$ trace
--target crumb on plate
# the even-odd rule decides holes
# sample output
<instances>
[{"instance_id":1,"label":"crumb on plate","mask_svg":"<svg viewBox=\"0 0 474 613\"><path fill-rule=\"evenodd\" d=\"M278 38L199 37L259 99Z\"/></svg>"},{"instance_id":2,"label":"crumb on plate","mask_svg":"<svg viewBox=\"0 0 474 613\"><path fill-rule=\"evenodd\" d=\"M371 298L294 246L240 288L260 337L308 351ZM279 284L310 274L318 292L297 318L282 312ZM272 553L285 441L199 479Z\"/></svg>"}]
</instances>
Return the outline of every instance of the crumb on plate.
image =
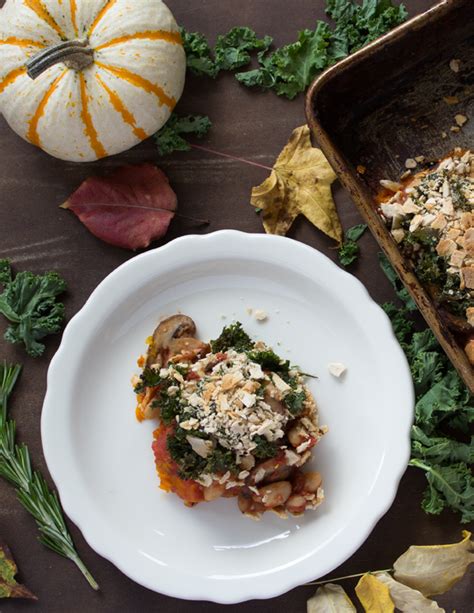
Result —
<instances>
[{"instance_id":1,"label":"crumb on plate","mask_svg":"<svg viewBox=\"0 0 474 613\"><path fill-rule=\"evenodd\" d=\"M345 365L343 363L337 362L332 362L328 364L328 369L331 375L332 375L337 378L339 378L345 373L347 369Z\"/></svg>"}]
</instances>

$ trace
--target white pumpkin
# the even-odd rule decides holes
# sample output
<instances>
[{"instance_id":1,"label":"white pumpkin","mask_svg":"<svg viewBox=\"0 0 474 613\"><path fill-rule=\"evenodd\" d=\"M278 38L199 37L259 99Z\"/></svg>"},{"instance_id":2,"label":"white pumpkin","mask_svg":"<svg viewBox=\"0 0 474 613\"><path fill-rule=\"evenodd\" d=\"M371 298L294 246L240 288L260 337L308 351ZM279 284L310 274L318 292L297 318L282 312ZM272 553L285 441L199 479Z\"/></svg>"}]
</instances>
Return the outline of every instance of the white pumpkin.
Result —
<instances>
[{"instance_id":1,"label":"white pumpkin","mask_svg":"<svg viewBox=\"0 0 474 613\"><path fill-rule=\"evenodd\" d=\"M20 136L57 158L73 161L91 161L126 150L158 131L168 119L183 90L185 77L186 60L177 24L171 12L161 0L7 0L0 12L0 110L8 123Z\"/></svg>"}]
</instances>

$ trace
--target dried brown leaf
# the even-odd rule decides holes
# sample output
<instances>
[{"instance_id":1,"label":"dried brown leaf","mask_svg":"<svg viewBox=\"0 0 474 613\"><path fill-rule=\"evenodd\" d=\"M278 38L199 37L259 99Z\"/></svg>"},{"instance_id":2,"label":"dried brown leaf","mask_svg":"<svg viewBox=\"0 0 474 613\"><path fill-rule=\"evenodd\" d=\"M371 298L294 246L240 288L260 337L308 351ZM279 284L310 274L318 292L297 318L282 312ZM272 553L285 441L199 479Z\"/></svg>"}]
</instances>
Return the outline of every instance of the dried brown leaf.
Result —
<instances>
[{"instance_id":1,"label":"dried brown leaf","mask_svg":"<svg viewBox=\"0 0 474 613\"><path fill-rule=\"evenodd\" d=\"M260 185L252 190L251 204L262 211L264 228L268 234L286 235L297 215L303 214L314 225L339 243L342 243L342 229L330 187L336 179L336 175L320 149L312 147L309 128L305 125L295 129L289 141L277 159L270 176Z\"/></svg>"}]
</instances>

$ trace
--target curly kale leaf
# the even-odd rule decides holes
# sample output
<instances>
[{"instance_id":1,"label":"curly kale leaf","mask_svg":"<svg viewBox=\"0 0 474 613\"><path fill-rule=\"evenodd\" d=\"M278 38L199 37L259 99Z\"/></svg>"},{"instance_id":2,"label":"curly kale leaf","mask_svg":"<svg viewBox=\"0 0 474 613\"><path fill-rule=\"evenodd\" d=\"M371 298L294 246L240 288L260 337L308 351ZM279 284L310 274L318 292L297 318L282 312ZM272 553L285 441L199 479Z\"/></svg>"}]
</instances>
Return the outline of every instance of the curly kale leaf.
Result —
<instances>
[{"instance_id":1,"label":"curly kale leaf","mask_svg":"<svg viewBox=\"0 0 474 613\"><path fill-rule=\"evenodd\" d=\"M240 471L237 466L234 453L230 450L229 450L217 445L213 452L209 455L207 459L206 472L213 474L225 473L229 471L234 474Z\"/></svg>"},{"instance_id":2,"label":"curly kale leaf","mask_svg":"<svg viewBox=\"0 0 474 613\"><path fill-rule=\"evenodd\" d=\"M428 488L423 496L422 507L428 514L440 514L446 506L461 513L461 523L468 523L474 520L474 480L471 469L463 462L454 463L445 465L424 462L415 458L410 461L410 465L425 470L428 483Z\"/></svg>"},{"instance_id":3,"label":"curly kale leaf","mask_svg":"<svg viewBox=\"0 0 474 613\"><path fill-rule=\"evenodd\" d=\"M346 267L348 266L358 259L359 251L359 246L357 242L362 236L367 229L367 224L360 224L354 226L347 230L344 242L339 250L338 255L340 263Z\"/></svg>"},{"instance_id":4,"label":"curly kale leaf","mask_svg":"<svg viewBox=\"0 0 474 613\"><path fill-rule=\"evenodd\" d=\"M394 303L386 303L381 306L392 322L392 327L396 337L403 348L406 349L406 341L413 332L414 325L413 321L409 319L410 312L406 309L399 309Z\"/></svg>"},{"instance_id":5,"label":"curly kale leaf","mask_svg":"<svg viewBox=\"0 0 474 613\"><path fill-rule=\"evenodd\" d=\"M440 378L440 371L437 372L438 381L433 380L431 387L423 394L418 396L415 408L416 423L423 427L424 431L430 434L446 420L454 417L456 413L461 412L472 404L473 400L459 376L453 368L451 368Z\"/></svg>"},{"instance_id":6,"label":"curly kale leaf","mask_svg":"<svg viewBox=\"0 0 474 613\"><path fill-rule=\"evenodd\" d=\"M164 384L159 392L158 397L153 402L154 407L159 407L160 413L160 418L166 425L175 421L176 416L180 414L182 408L180 403L181 397L179 393L171 395L168 392L168 387ZM168 385L174 385L174 381L167 381Z\"/></svg>"},{"instance_id":7,"label":"curly kale leaf","mask_svg":"<svg viewBox=\"0 0 474 613\"><path fill-rule=\"evenodd\" d=\"M379 253L379 262L382 269L385 274L392 285L397 295L404 304L406 309L410 311L417 311L417 307L416 304L403 284L384 253Z\"/></svg>"},{"instance_id":8,"label":"curly kale leaf","mask_svg":"<svg viewBox=\"0 0 474 613\"><path fill-rule=\"evenodd\" d=\"M192 33L181 28L181 34L186 55L188 69L197 76L207 76L215 79L221 71L232 71L247 65L252 61L250 53L255 51L264 52L269 48L272 42L272 38L268 36L260 39L254 31L247 27L235 27L225 34L217 37L216 45L213 50L204 35L196 32Z\"/></svg>"},{"instance_id":9,"label":"curly kale leaf","mask_svg":"<svg viewBox=\"0 0 474 613\"><path fill-rule=\"evenodd\" d=\"M474 399L447 358L431 330L415 331L412 319L412 309L405 308L397 309L392 303L383 307L392 320L394 331L406 354L413 378L416 396L415 421L411 434L412 444L412 457L410 465L425 471L428 484L421 506L427 513L438 514L445 508L450 508L461 513L461 522L468 522L474 519L474 481L471 468L474 451L474 439L467 436L474 417ZM406 299L397 276L384 258L381 263L399 295Z\"/></svg>"},{"instance_id":10,"label":"curly kale leaf","mask_svg":"<svg viewBox=\"0 0 474 613\"><path fill-rule=\"evenodd\" d=\"M296 42L284 46L271 53L262 52L258 57L259 68L236 74L237 79L244 85L251 87L256 86L266 90L273 90L279 95L292 99L307 88L318 73L385 33L406 19L407 13L403 5L394 6L391 0L365 0L361 5L351 0L327 0L327 13L335 22L334 28L319 20L314 30L307 29L300 32Z\"/></svg>"},{"instance_id":11,"label":"curly kale leaf","mask_svg":"<svg viewBox=\"0 0 474 613\"><path fill-rule=\"evenodd\" d=\"M413 333L411 341L410 350L410 356L414 358L420 353L423 352L438 351L439 353L440 346L438 342L431 329L428 328L422 331ZM444 355L441 352L440 355Z\"/></svg>"},{"instance_id":12,"label":"curly kale leaf","mask_svg":"<svg viewBox=\"0 0 474 613\"><path fill-rule=\"evenodd\" d=\"M225 473L229 471L235 475L239 470L236 464L234 453L218 444L214 448L207 458L203 458L196 453L192 448L186 437L191 436L204 439L208 439L207 435L199 431L187 431L178 427L174 433L167 438L167 448L171 457L179 467L179 477L186 480L195 479L201 474L206 474L211 473L216 474Z\"/></svg>"},{"instance_id":13,"label":"curly kale leaf","mask_svg":"<svg viewBox=\"0 0 474 613\"><path fill-rule=\"evenodd\" d=\"M64 320L65 312L64 305L57 301L57 297L66 291L66 283L60 275L54 272L49 272L43 275L37 275L30 272L20 272L14 278L9 262L5 260L0 260L0 282L5 287L0 297L0 312L11 322L5 333L5 340L15 344L23 343L29 356L37 357L43 354L45 347L40 341L50 334L58 333L61 329Z\"/></svg>"},{"instance_id":14,"label":"curly kale leaf","mask_svg":"<svg viewBox=\"0 0 474 613\"><path fill-rule=\"evenodd\" d=\"M254 435L253 440L257 446L252 452L255 457L259 459L267 459L272 458L276 456L278 452L278 447L276 443L268 440L263 436L259 435Z\"/></svg>"},{"instance_id":15,"label":"curly kale leaf","mask_svg":"<svg viewBox=\"0 0 474 613\"><path fill-rule=\"evenodd\" d=\"M144 392L147 387L155 387L161 384L163 380L158 369L151 368L145 367L140 375L140 382L136 385L134 389L135 393L140 393Z\"/></svg>"},{"instance_id":16,"label":"curly kale leaf","mask_svg":"<svg viewBox=\"0 0 474 613\"><path fill-rule=\"evenodd\" d=\"M248 87L258 87L264 90L274 90L277 94L292 99L307 88L316 75L325 68L334 63L328 52L332 33L328 24L319 21L315 30L306 29L300 32L297 41L291 44L284 46L269 54L263 52L258 55L259 68L245 72L237 73L236 77L239 82Z\"/></svg>"},{"instance_id":17,"label":"curly kale leaf","mask_svg":"<svg viewBox=\"0 0 474 613\"><path fill-rule=\"evenodd\" d=\"M193 73L199 76L205 75L214 78L217 76L217 69L212 56L212 50L206 38L203 34L196 32L189 32L181 27L180 31L183 42L183 46L186 54L187 68Z\"/></svg>"},{"instance_id":18,"label":"curly kale leaf","mask_svg":"<svg viewBox=\"0 0 474 613\"><path fill-rule=\"evenodd\" d=\"M269 48L272 43L272 38L269 36L260 39L254 31L247 27L235 27L226 34L218 36L214 51L216 67L218 72L222 70L231 71L247 65L251 62L251 57L250 52L257 51L264 52Z\"/></svg>"},{"instance_id":19,"label":"curly kale leaf","mask_svg":"<svg viewBox=\"0 0 474 613\"><path fill-rule=\"evenodd\" d=\"M190 432L178 427L175 432L167 437L167 448L173 461L178 465L180 478L187 480L194 479L204 472L208 461L195 453L186 438L189 435L196 435L196 432Z\"/></svg>"},{"instance_id":20,"label":"curly kale leaf","mask_svg":"<svg viewBox=\"0 0 474 613\"><path fill-rule=\"evenodd\" d=\"M274 372L278 374L287 374L290 368L290 362L281 358L271 348L259 351L255 350L249 352L248 355L249 359L254 362L260 364L263 369Z\"/></svg>"},{"instance_id":21,"label":"curly kale leaf","mask_svg":"<svg viewBox=\"0 0 474 613\"><path fill-rule=\"evenodd\" d=\"M186 139L188 136L192 135L198 138L203 138L209 131L212 126L210 119L206 116L198 115L179 116L173 113L168 121L155 135L155 139L159 155L163 156L168 155L176 151L189 151L192 147Z\"/></svg>"},{"instance_id":22,"label":"curly kale leaf","mask_svg":"<svg viewBox=\"0 0 474 613\"><path fill-rule=\"evenodd\" d=\"M439 352L433 351L431 352L421 352L413 358L411 365L411 371L416 391L418 395L425 393L436 383L442 378L444 363L443 357Z\"/></svg>"},{"instance_id":23,"label":"curly kale leaf","mask_svg":"<svg viewBox=\"0 0 474 613\"><path fill-rule=\"evenodd\" d=\"M8 260L4 259L0 261L0 283L4 285L9 285L12 281L12 272L10 264Z\"/></svg>"},{"instance_id":24,"label":"curly kale leaf","mask_svg":"<svg viewBox=\"0 0 474 613\"><path fill-rule=\"evenodd\" d=\"M230 349L234 349L239 352L249 351L255 346L249 335L244 331L241 322L236 322L226 327L225 327L218 338L210 342L211 349L213 353L224 352Z\"/></svg>"},{"instance_id":25,"label":"curly kale leaf","mask_svg":"<svg viewBox=\"0 0 474 613\"><path fill-rule=\"evenodd\" d=\"M284 397L283 401L289 412L295 417L301 414L304 408L304 403L306 399L306 394L304 390L298 391L291 391Z\"/></svg>"},{"instance_id":26,"label":"curly kale leaf","mask_svg":"<svg viewBox=\"0 0 474 613\"><path fill-rule=\"evenodd\" d=\"M343 58L359 49L387 32L404 21L408 15L404 5L394 6L391 0L365 0L361 5L351 0L327 0L326 13L335 21L336 26L331 43L331 55L338 60Z\"/></svg>"},{"instance_id":27,"label":"curly kale leaf","mask_svg":"<svg viewBox=\"0 0 474 613\"><path fill-rule=\"evenodd\" d=\"M134 389L135 393L142 393L148 388L155 388L160 386L152 402L152 408L159 408L159 417L164 424L169 424L175 421L176 416L180 414L182 409L181 400L181 391L177 389L176 382L173 376L169 376L161 377L159 369L145 367L140 376L140 380ZM180 367L179 365L174 365L174 369L181 373L182 375L186 375L188 369ZM169 390L170 386L174 388L171 394Z\"/></svg>"},{"instance_id":28,"label":"curly kale leaf","mask_svg":"<svg viewBox=\"0 0 474 613\"><path fill-rule=\"evenodd\" d=\"M235 27L226 34L218 36L214 50L204 35L180 29L186 54L188 69L196 75L214 78L223 70L232 71L248 65L251 61L251 52L257 52L258 68L235 74L236 78L246 87L259 87L264 90L273 90L279 95L291 99L306 89L318 73L391 29L406 19L407 13L403 5L395 6L391 0L365 0L361 5L353 0L327 0L327 13L335 22L334 26L319 20L314 29L306 29L300 32L296 41L270 52L272 40L268 35L260 39L253 30L247 27Z\"/></svg>"},{"instance_id":29,"label":"curly kale leaf","mask_svg":"<svg viewBox=\"0 0 474 613\"><path fill-rule=\"evenodd\" d=\"M422 460L440 464L447 460L451 462L463 462L467 464L474 464L474 436L471 436L470 442L466 443L440 436L429 436L418 426L414 425L412 428L412 442L413 456Z\"/></svg>"}]
</instances>

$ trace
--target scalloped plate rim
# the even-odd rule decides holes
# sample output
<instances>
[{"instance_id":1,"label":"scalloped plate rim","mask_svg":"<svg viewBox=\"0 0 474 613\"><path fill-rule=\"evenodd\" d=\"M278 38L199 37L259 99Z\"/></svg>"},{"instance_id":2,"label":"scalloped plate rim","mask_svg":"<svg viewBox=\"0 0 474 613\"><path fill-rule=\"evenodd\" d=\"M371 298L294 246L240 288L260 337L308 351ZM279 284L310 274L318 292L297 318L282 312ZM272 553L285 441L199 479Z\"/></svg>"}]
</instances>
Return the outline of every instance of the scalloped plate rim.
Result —
<instances>
[{"instance_id":1,"label":"scalloped plate rim","mask_svg":"<svg viewBox=\"0 0 474 613\"><path fill-rule=\"evenodd\" d=\"M113 271L97 286L83 306L67 325L59 348L50 363L47 379L47 388L41 419L41 434L44 454L49 470L58 490L65 513L81 531L85 540L94 551L114 564L118 569L135 582L153 591L188 600L207 600L222 604L231 604L256 599L264 599L276 597L300 585L315 579L315 573L301 568L301 574L292 573L295 566L289 568L289 575L284 581L280 571L278 585L255 586L251 589L230 589L232 581L221 582L215 581L216 589L211 593L197 584L192 588L186 587L183 591L167 590L166 586L153 584L145 581L105 543L97 541L88 522L87 514L83 515L78 511L80 507L75 499L74 488L62 479L61 468L57 462L60 453L55 446L52 428L54 394L60 375L61 364L73 346L72 342L81 322L93 314L94 305L122 276L132 272L133 268L151 261L159 254L171 257L174 250L177 254L187 246L189 251L193 243L225 250L232 242L262 243L280 243L279 248L298 251L327 268L348 291L352 292L362 300L366 308L372 309L371 315L374 326L384 333L399 367L399 373L405 375L404 392L411 408L411 417L406 420L404 440L400 440L400 454L390 476L390 484L385 483L383 499L379 500L376 508L371 508L364 524L337 561L322 566L316 576L324 576L341 564L360 548L381 518L391 506L395 498L399 483L407 467L410 454L410 431L413 417L414 393L410 372L404 353L394 335L390 321L384 312L372 299L367 290L359 280L340 268L327 257L315 249L293 239L262 234L252 234L231 230L222 230L204 235L189 235L180 237L162 246L138 255L125 262Z\"/></svg>"}]
</instances>

